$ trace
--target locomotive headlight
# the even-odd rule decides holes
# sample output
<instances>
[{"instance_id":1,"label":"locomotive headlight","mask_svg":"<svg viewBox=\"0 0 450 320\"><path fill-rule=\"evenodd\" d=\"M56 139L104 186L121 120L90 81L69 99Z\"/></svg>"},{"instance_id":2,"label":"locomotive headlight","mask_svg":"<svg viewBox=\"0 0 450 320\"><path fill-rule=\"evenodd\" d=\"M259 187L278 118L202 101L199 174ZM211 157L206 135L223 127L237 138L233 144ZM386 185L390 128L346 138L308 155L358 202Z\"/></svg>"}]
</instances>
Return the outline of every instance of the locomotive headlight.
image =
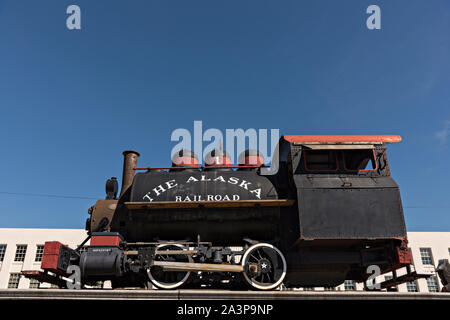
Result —
<instances>
[{"instance_id":1,"label":"locomotive headlight","mask_svg":"<svg viewBox=\"0 0 450 320\"><path fill-rule=\"evenodd\" d=\"M118 191L118 185L117 178L115 177L111 177L113 178L107 180L105 189L106 191L106 198L107 200L116 199Z\"/></svg>"}]
</instances>

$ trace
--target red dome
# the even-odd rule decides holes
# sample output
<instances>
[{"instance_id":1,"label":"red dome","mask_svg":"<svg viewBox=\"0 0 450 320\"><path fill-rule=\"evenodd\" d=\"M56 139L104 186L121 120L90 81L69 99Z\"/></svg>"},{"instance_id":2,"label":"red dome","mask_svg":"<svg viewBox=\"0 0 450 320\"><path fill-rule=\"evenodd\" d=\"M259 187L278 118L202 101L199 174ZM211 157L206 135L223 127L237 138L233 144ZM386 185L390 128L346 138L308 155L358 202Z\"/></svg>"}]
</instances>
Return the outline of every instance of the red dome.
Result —
<instances>
[{"instance_id":1,"label":"red dome","mask_svg":"<svg viewBox=\"0 0 450 320\"><path fill-rule=\"evenodd\" d=\"M189 150L185 149L183 149L173 155L172 160L172 166L175 167L183 167L194 168L198 168L198 158L196 154Z\"/></svg>"},{"instance_id":2,"label":"red dome","mask_svg":"<svg viewBox=\"0 0 450 320\"><path fill-rule=\"evenodd\" d=\"M210 152L209 152L205 158L205 166L223 166L230 167L231 165L231 159L227 152L222 150L215 149Z\"/></svg>"},{"instance_id":3,"label":"red dome","mask_svg":"<svg viewBox=\"0 0 450 320\"><path fill-rule=\"evenodd\" d=\"M264 158L262 154L262 153L257 150L252 149L248 149L241 153L239 157L239 161L238 161L240 166L253 166L258 167L263 165L264 163Z\"/></svg>"}]
</instances>

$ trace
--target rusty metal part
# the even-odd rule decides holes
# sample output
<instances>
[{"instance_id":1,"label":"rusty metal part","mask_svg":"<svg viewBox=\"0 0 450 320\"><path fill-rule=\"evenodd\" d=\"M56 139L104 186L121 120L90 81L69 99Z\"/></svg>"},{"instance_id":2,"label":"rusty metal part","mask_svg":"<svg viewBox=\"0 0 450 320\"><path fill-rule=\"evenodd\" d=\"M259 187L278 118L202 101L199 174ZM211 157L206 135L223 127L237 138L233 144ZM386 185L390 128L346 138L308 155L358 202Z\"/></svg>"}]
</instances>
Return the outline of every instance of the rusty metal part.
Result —
<instances>
[{"instance_id":1,"label":"rusty metal part","mask_svg":"<svg viewBox=\"0 0 450 320\"><path fill-rule=\"evenodd\" d=\"M165 201L143 202L125 202L125 206L129 209L135 210L146 209L158 209L181 208L196 208L203 207L207 208L214 207L257 207L271 207L292 206L295 202L295 200L285 199L279 199L275 200L240 200L218 201Z\"/></svg>"},{"instance_id":2,"label":"rusty metal part","mask_svg":"<svg viewBox=\"0 0 450 320\"><path fill-rule=\"evenodd\" d=\"M398 135L285 135L281 138L292 143L318 143L322 144L331 143L370 143L394 143L401 142L402 138Z\"/></svg>"},{"instance_id":3,"label":"rusty metal part","mask_svg":"<svg viewBox=\"0 0 450 320\"><path fill-rule=\"evenodd\" d=\"M37 270L25 270L20 273L25 277L30 279L34 279L40 282L44 282L56 285L60 287L64 287L66 283L66 281L55 275L51 275L45 272Z\"/></svg>"},{"instance_id":4,"label":"rusty metal part","mask_svg":"<svg viewBox=\"0 0 450 320\"><path fill-rule=\"evenodd\" d=\"M110 224L113 219L115 211L116 211L118 200L98 200L94 206L93 205L92 210L90 222L90 231L94 231L97 227L102 219L103 218L105 217L109 219ZM109 231L109 224L106 228L107 231Z\"/></svg>"},{"instance_id":5,"label":"rusty metal part","mask_svg":"<svg viewBox=\"0 0 450 320\"><path fill-rule=\"evenodd\" d=\"M133 246L133 247L137 246L141 246L166 245L176 244L189 245L193 245L202 244L208 246L212 246L212 243L210 242L203 242L183 241L166 241L164 242L135 242L125 243L129 246Z\"/></svg>"},{"instance_id":6,"label":"rusty metal part","mask_svg":"<svg viewBox=\"0 0 450 320\"><path fill-rule=\"evenodd\" d=\"M156 250L155 254L158 255L190 255L197 254L198 252L198 250Z\"/></svg>"},{"instance_id":7,"label":"rusty metal part","mask_svg":"<svg viewBox=\"0 0 450 320\"><path fill-rule=\"evenodd\" d=\"M249 264L248 266L249 272L253 274L257 274L258 272L258 265L256 264Z\"/></svg>"},{"instance_id":8,"label":"rusty metal part","mask_svg":"<svg viewBox=\"0 0 450 320\"><path fill-rule=\"evenodd\" d=\"M120 196L122 196L125 191L131 186L135 172L135 170L137 163L138 158L140 154L138 152L130 150L128 150L123 152L124 160L123 170L122 183L121 191Z\"/></svg>"},{"instance_id":9,"label":"rusty metal part","mask_svg":"<svg viewBox=\"0 0 450 320\"><path fill-rule=\"evenodd\" d=\"M136 250L127 250L129 251L124 251L124 255L138 255L139 252Z\"/></svg>"},{"instance_id":10,"label":"rusty metal part","mask_svg":"<svg viewBox=\"0 0 450 320\"><path fill-rule=\"evenodd\" d=\"M380 283L381 288L388 288L402 284L407 282L411 282L417 279L424 278L428 278L432 276L432 274L418 274L415 270L414 272L397 277Z\"/></svg>"},{"instance_id":11,"label":"rusty metal part","mask_svg":"<svg viewBox=\"0 0 450 320\"><path fill-rule=\"evenodd\" d=\"M242 272L244 268L240 265L222 264L193 263L174 262L158 261L154 261L152 265L162 267L166 271L194 271L217 272Z\"/></svg>"},{"instance_id":12,"label":"rusty metal part","mask_svg":"<svg viewBox=\"0 0 450 320\"><path fill-rule=\"evenodd\" d=\"M198 250L156 250L155 253L157 255L190 255L197 254L198 252ZM138 250L127 250L129 251L124 251L124 254L127 255L138 255Z\"/></svg>"}]
</instances>

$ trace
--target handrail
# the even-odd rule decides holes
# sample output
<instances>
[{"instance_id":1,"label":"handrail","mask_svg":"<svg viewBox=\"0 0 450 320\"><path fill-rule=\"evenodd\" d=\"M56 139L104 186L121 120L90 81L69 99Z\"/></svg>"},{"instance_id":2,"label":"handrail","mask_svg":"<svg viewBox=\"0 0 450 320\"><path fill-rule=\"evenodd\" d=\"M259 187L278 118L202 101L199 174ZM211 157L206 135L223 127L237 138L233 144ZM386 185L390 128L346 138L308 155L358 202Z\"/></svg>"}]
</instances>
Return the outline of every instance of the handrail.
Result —
<instances>
[{"instance_id":1,"label":"handrail","mask_svg":"<svg viewBox=\"0 0 450 320\"><path fill-rule=\"evenodd\" d=\"M228 168L232 168L230 169L237 168L256 168L267 167L265 166L259 166L256 165L252 166L203 166L191 167L187 166L181 167L145 167L133 168L133 170L153 170L172 169L176 169L174 170L183 169L211 169Z\"/></svg>"}]
</instances>

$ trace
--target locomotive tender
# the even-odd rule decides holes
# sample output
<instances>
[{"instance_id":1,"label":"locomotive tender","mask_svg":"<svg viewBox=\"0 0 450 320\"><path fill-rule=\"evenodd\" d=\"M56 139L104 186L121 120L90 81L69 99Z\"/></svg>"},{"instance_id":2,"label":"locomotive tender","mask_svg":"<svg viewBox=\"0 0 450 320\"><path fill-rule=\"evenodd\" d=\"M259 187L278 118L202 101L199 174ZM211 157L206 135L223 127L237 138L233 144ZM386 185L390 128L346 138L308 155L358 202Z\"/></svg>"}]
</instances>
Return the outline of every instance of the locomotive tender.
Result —
<instances>
[{"instance_id":1,"label":"locomotive tender","mask_svg":"<svg viewBox=\"0 0 450 320\"><path fill-rule=\"evenodd\" d=\"M277 148L279 157L274 157L270 168L265 168L263 156L257 150L247 150L240 157L238 166L232 167L227 152L214 149L206 158L204 167L199 167L197 155L187 150L182 150L172 158L172 168L137 168L138 152L125 151L122 184L119 197L117 180L113 177L106 182L106 199L97 201L90 209L86 226L89 236L77 249L71 249L55 241L46 243L41 267L45 272L23 272L26 276L72 288L79 288L99 281L110 280L113 287L157 287L163 289L222 285L227 283L236 288L245 283L254 289L267 290L278 288L282 284L287 287L316 286L333 288L346 280L366 281L371 274L366 269L375 264L383 274L407 266L406 282L417 276L410 272L411 256L407 247L407 237L399 189L391 176L386 151L386 144L400 142L402 137L391 135L286 135L281 137ZM90 245L81 250L89 238Z\"/></svg>"}]
</instances>

